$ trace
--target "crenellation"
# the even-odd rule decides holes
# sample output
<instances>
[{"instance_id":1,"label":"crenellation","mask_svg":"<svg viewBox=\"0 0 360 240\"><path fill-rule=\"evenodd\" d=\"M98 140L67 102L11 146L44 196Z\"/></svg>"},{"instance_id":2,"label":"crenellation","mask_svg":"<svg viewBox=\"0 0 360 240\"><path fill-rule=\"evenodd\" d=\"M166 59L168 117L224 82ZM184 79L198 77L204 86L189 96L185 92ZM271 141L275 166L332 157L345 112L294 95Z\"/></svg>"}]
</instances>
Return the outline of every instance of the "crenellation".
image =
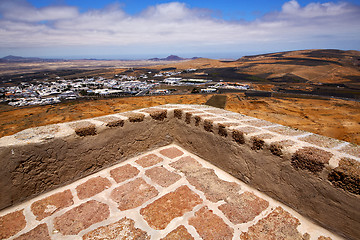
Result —
<instances>
[{"instance_id":1,"label":"crenellation","mask_svg":"<svg viewBox=\"0 0 360 240\"><path fill-rule=\"evenodd\" d=\"M43 191L48 191L145 152L175 143L179 146L165 147L156 152L137 157L133 164L124 164L109 171L107 176L102 175L95 178L89 178L69 191L55 193L65 195L59 200L55 194L31 203L31 211L38 220L56 218L56 229L61 233L78 233L82 230L59 226L68 223L60 217L66 214L77 220L75 216L79 210L67 211L82 205L81 209L91 208L106 209L102 202L93 202L88 206L83 204L95 197L96 201L103 198L106 193L121 212L127 209L147 209L147 202L151 201L151 211L158 208L157 204L165 196L164 189L177 189L179 182L189 184L190 189L186 194L192 194L195 190L205 193L198 198L204 203L214 198L218 201L218 193L214 188L225 189L229 197L232 193L225 183L215 178L209 169L204 168L188 155L182 148L189 150L213 164L272 197L297 209L308 217L331 229L350 238L360 234L356 218L360 218L360 214L352 211L351 206L360 206L359 192L360 178L360 147L352 144L243 115L212 107L196 105L177 105L171 104L84 120L27 129L11 136L0 138L0 156L5 167L0 171L3 180L0 184L0 208L10 207L39 194ZM220 218L228 218L223 222L231 228L243 220L237 211L245 212L234 203L222 197L223 204L215 205L222 214ZM274 216L288 216L279 209L255 227L243 232L242 236L251 236L264 226L269 226L277 221ZM47 234L43 226L38 228L26 226L10 236L30 236L38 234ZM208 219L215 222L222 222L209 211L198 206L191 219ZM203 226L197 225L192 221L193 225L184 224L193 230L184 232L180 227L179 234L191 234L194 230L202 237ZM167 229L164 223L158 222L144 210L149 225L159 229ZM110 229L114 222L108 222L106 214L94 222L107 222L104 228L96 227L96 235L102 229ZM249 209L264 209L266 204L260 200L253 203L248 202ZM37 178L42 180L34 188L25 187ZM136 225L133 230L139 233L150 232ZM0 233L5 234L1 222L6 214L0 217ZM128 222L118 222L119 226L128 226L133 219ZM161 230L161 237L167 236L171 231ZM337 219L331 219L331 212L336 212ZM249 212L249 216L261 214L257 211ZM306 204L301 203L302 197L310 202ZM291 226L288 231L296 231ZM172 194L168 200L173 201ZM237 198L236 194L230 198ZM166 223L172 222L169 218ZM134 201L136 195L139 199Z\"/></svg>"}]
</instances>

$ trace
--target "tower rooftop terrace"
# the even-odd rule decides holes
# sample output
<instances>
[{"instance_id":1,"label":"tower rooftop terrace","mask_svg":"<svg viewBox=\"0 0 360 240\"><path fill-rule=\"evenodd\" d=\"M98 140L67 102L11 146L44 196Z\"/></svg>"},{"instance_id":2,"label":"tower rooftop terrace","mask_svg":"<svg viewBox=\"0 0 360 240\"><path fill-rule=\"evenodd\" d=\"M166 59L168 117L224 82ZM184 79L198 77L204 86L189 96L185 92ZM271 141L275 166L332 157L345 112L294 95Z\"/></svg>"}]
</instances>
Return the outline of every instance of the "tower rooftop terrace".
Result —
<instances>
[{"instance_id":1,"label":"tower rooftop terrace","mask_svg":"<svg viewBox=\"0 0 360 240\"><path fill-rule=\"evenodd\" d=\"M193 105L164 105L155 107L74 122L53 125L25 130L14 135L0 139L0 203L0 238L21 239L111 239L115 236L123 236L128 239L253 239L358 239L360 235L360 150L358 146L239 114L205 106Z\"/></svg>"},{"instance_id":2,"label":"tower rooftop terrace","mask_svg":"<svg viewBox=\"0 0 360 240\"><path fill-rule=\"evenodd\" d=\"M341 239L335 235L311 222L293 210L245 184L200 158L175 145L168 145L115 165L70 184L47 193L4 211L4 216L0 218L3 225L0 233L2 238L19 239L240 239L289 239Z\"/></svg>"}]
</instances>

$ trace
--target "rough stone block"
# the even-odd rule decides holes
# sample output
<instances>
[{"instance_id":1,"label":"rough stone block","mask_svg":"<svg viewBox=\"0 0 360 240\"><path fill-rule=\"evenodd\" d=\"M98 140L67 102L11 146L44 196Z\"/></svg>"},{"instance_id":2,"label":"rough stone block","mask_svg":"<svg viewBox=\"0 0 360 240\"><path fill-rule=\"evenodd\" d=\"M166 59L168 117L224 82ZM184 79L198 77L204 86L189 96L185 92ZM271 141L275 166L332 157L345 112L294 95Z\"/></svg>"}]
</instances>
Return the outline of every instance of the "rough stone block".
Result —
<instances>
[{"instance_id":1,"label":"rough stone block","mask_svg":"<svg viewBox=\"0 0 360 240\"><path fill-rule=\"evenodd\" d=\"M23 210L19 210L21 211L12 212L0 217L0 239L4 239L13 236L25 228L26 224L25 215L24 217Z\"/></svg>"},{"instance_id":2,"label":"rough stone block","mask_svg":"<svg viewBox=\"0 0 360 240\"><path fill-rule=\"evenodd\" d=\"M116 168L110 171L110 174L113 179L118 183L119 183L134 177L138 175L140 171L135 167L131 166L130 164L126 164L126 165Z\"/></svg>"},{"instance_id":3,"label":"rough stone block","mask_svg":"<svg viewBox=\"0 0 360 240\"><path fill-rule=\"evenodd\" d=\"M248 134L258 132L261 130L253 127L237 127L239 128L235 128L238 130L242 132L244 133L242 134Z\"/></svg>"},{"instance_id":4,"label":"rough stone block","mask_svg":"<svg viewBox=\"0 0 360 240\"><path fill-rule=\"evenodd\" d=\"M155 109L148 109L143 111L149 113L151 117L155 120L162 121L166 118L167 118L167 110L165 109L157 109L153 108Z\"/></svg>"},{"instance_id":5,"label":"rough stone block","mask_svg":"<svg viewBox=\"0 0 360 240\"><path fill-rule=\"evenodd\" d=\"M360 146L352 144L348 144L348 145L340 149L340 151L351 155L355 157L360 158Z\"/></svg>"},{"instance_id":6,"label":"rough stone block","mask_svg":"<svg viewBox=\"0 0 360 240\"><path fill-rule=\"evenodd\" d=\"M175 109L174 112L174 117L180 119L182 118L183 111L180 109Z\"/></svg>"},{"instance_id":7,"label":"rough stone block","mask_svg":"<svg viewBox=\"0 0 360 240\"><path fill-rule=\"evenodd\" d=\"M227 130L225 126L221 124L219 124L218 129L218 133L220 136L227 137L228 133L227 134Z\"/></svg>"},{"instance_id":8,"label":"rough stone block","mask_svg":"<svg viewBox=\"0 0 360 240\"><path fill-rule=\"evenodd\" d=\"M238 130L233 130L232 135L232 137L235 141L236 142L239 144L244 144L245 142L245 140L243 132Z\"/></svg>"},{"instance_id":9,"label":"rough stone block","mask_svg":"<svg viewBox=\"0 0 360 240\"><path fill-rule=\"evenodd\" d=\"M95 125L91 124L87 124L87 126L85 126L81 127L80 125L75 127L75 132L77 135L82 137L87 136L92 136L97 134L97 133Z\"/></svg>"},{"instance_id":10,"label":"rough stone block","mask_svg":"<svg viewBox=\"0 0 360 240\"><path fill-rule=\"evenodd\" d=\"M183 152L175 147L171 147L171 148L164 149L160 151L161 154L169 158L173 159L180 156L184 154Z\"/></svg>"},{"instance_id":11,"label":"rough stone block","mask_svg":"<svg viewBox=\"0 0 360 240\"><path fill-rule=\"evenodd\" d=\"M60 127L57 125L47 125L49 126L44 126L28 129L26 129L14 135L15 138L21 140L29 140L34 138L39 137L42 139L46 139L53 138L55 134L59 131Z\"/></svg>"},{"instance_id":12,"label":"rough stone block","mask_svg":"<svg viewBox=\"0 0 360 240\"><path fill-rule=\"evenodd\" d=\"M279 144L273 143L272 143L269 148L270 152L274 155L278 156L282 156L283 155L282 148L283 150L283 146Z\"/></svg>"},{"instance_id":13,"label":"rough stone block","mask_svg":"<svg viewBox=\"0 0 360 240\"><path fill-rule=\"evenodd\" d=\"M39 225L30 231L26 233L19 236L20 237L15 238L15 240L51 240L48 229L47 224L44 223Z\"/></svg>"},{"instance_id":14,"label":"rough stone block","mask_svg":"<svg viewBox=\"0 0 360 240\"><path fill-rule=\"evenodd\" d=\"M163 161L163 159L154 154L149 154L147 155L142 157L135 161L138 163L138 164L145 168L148 167L152 166Z\"/></svg>"},{"instance_id":15,"label":"rough stone block","mask_svg":"<svg viewBox=\"0 0 360 240\"><path fill-rule=\"evenodd\" d=\"M200 116L196 116L194 117L195 121L195 126L199 126L201 120Z\"/></svg>"},{"instance_id":16,"label":"rough stone block","mask_svg":"<svg viewBox=\"0 0 360 240\"><path fill-rule=\"evenodd\" d=\"M107 127L123 127L124 125L124 120L120 119L119 120L115 120L111 121L106 124Z\"/></svg>"},{"instance_id":17,"label":"rough stone block","mask_svg":"<svg viewBox=\"0 0 360 240\"><path fill-rule=\"evenodd\" d=\"M263 120L250 120L248 121L244 121L244 123L252 126L260 127L264 127L274 125L276 124Z\"/></svg>"},{"instance_id":18,"label":"rough stone block","mask_svg":"<svg viewBox=\"0 0 360 240\"><path fill-rule=\"evenodd\" d=\"M58 193L56 193L50 196L35 202L31 205L31 210L36 217L37 220L41 220L45 218L66 207L67 207L71 206L74 202L73 201L73 197L70 190L65 190L65 191Z\"/></svg>"},{"instance_id":19,"label":"rough stone block","mask_svg":"<svg viewBox=\"0 0 360 240\"><path fill-rule=\"evenodd\" d=\"M256 224L250 227L247 232L243 232L240 237L240 239L245 240L252 240L261 239L265 240L280 239L297 239L302 240L303 236L298 232L297 227L300 223L298 219L297 219L287 212L280 207L278 207L266 217L262 219Z\"/></svg>"},{"instance_id":20,"label":"rough stone block","mask_svg":"<svg viewBox=\"0 0 360 240\"><path fill-rule=\"evenodd\" d=\"M197 161L193 158L189 156L185 157L183 157L178 160L177 161L170 164L170 166L181 171L185 173L195 172L202 168L202 165Z\"/></svg>"},{"instance_id":21,"label":"rough stone block","mask_svg":"<svg viewBox=\"0 0 360 240\"><path fill-rule=\"evenodd\" d=\"M296 151L291 160L292 166L296 168L305 169L315 173L322 171L324 167L324 164L328 164L331 157L334 155L329 152L317 148L311 147L305 147Z\"/></svg>"},{"instance_id":22,"label":"rough stone block","mask_svg":"<svg viewBox=\"0 0 360 240\"><path fill-rule=\"evenodd\" d=\"M116 188L111 192L111 199L117 203L118 203L118 208L123 211L124 210L135 208L140 206L147 201L154 197L158 196L158 192L152 185L147 184L143 179L139 178Z\"/></svg>"},{"instance_id":23,"label":"rough stone block","mask_svg":"<svg viewBox=\"0 0 360 240\"><path fill-rule=\"evenodd\" d=\"M76 235L81 231L86 229L92 225L96 223L100 222L108 218L110 214L109 206L103 203L93 200L91 200L76 207L68 211L62 215L54 219L54 228L64 235Z\"/></svg>"},{"instance_id":24,"label":"rough stone block","mask_svg":"<svg viewBox=\"0 0 360 240\"><path fill-rule=\"evenodd\" d=\"M100 177L100 176L88 180L84 183L76 187L77 194L79 198L79 199L83 199L91 197L101 192L111 186L111 182L106 178Z\"/></svg>"},{"instance_id":25,"label":"rough stone block","mask_svg":"<svg viewBox=\"0 0 360 240\"><path fill-rule=\"evenodd\" d=\"M135 223L132 219L124 218L114 223L104 226L98 228L88 233L83 236L83 240L107 239L111 239L136 240L143 240L150 239L146 232L140 229L135 227Z\"/></svg>"},{"instance_id":26,"label":"rough stone block","mask_svg":"<svg viewBox=\"0 0 360 240\"><path fill-rule=\"evenodd\" d=\"M282 126L279 126L275 127L271 127L267 128L267 130L278 133L283 135L292 136L296 136L301 135L305 133L304 131L294 129L289 127Z\"/></svg>"},{"instance_id":27,"label":"rough stone block","mask_svg":"<svg viewBox=\"0 0 360 240\"><path fill-rule=\"evenodd\" d=\"M245 192L237 197L233 197L226 203L218 207L230 221L234 224L246 223L252 220L268 207L269 203L265 200L249 192Z\"/></svg>"},{"instance_id":28,"label":"rough stone block","mask_svg":"<svg viewBox=\"0 0 360 240\"><path fill-rule=\"evenodd\" d=\"M294 141L290 140L284 140L280 141L274 142L270 145L269 149L271 152L273 154L277 156L282 156L283 154L283 149L284 147L288 147L292 146L296 144Z\"/></svg>"},{"instance_id":29,"label":"rough stone block","mask_svg":"<svg viewBox=\"0 0 360 240\"><path fill-rule=\"evenodd\" d=\"M212 120L206 119L204 121L204 130L210 132L212 132L213 124L213 122L211 121Z\"/></svg>"},{"instance_id":30,"label":"rough stone block","mask_svg":"<svg viewBox=\"0 0 360 240\"><path fill-rule=\"evenodd\" d=\"M173 184L178 181L181 177L181 176L175 173L168 171L166 168L162 167L156 167L146 170L145 174L155 182L159 185L163 187L167 187Z\"/></svg>"},{"instance_id":31,"label":"rough stone block","mask_svg":"<svg viewBox=\"0 0 360 240\"><path fill-rule=\"evenodd\" d=\"M195 213L195 216L189 219L189 224L195 227L196 230L203 239L213 240L217 240L221 239L223 240L232 239L234 230L225 223L220 217L216 215L210 210L205 206Z\"/></svg>"},{"instance_id":32,"label":"rough stone block","mask_svg":"<svg viewBox=\"0 0 360 240\"><path fill-rule=\"evenodd\" d=\"M329 174L328 179L334 186L338 187L355 194L360 194L360 162L356 161L357 160L346 158L344 158L339 162L339 166L332 170Z\"/></svg>"},{"instance_id":33,"label":"rough stone block","mask_svg":"<svg viewBox=\"0 0 360 240\"><path fill-rule=\"evenodd\" d=\"M322 136L314 134L301 138L298 139L304 141L305 141L310 143L321 147L332 148L337 146L341 144L341 141L323 136Z\"/></svg>"},{"instance_id":34,"label":"rough stone block","mask_svg":"<svg viewBox=\"0 0 360 240\"><path fill-rule=\"evenodd\" d=\"M166 237L161 239L162 240L194 240L194 239L183 225L181 225L175 229L168 234L167 235Z\"/></svg>"},{"instance_id":35,"label":"rough stone block","mask_svg":"<svg viewBox=\"0 0 360 240\"><path fill-rule=\"evenodd\" d=\"M221 179L216 175L213 169L202 168L194 172L190 172L186 173L186 177L191 185L195 186L195 188L203 192L208 200L215 202L222 200L226 200L226 199L235 197L241 189L240 185L233 182L228 182Z\"/></svg>"},{"instance_id":36,"label":"rough stone block","mask_svg":"<svg viewBox=\"0 0 360 240\"><path fill-rule=\"evenodd\" d=\"M264 140L260 139L262 138L257 137L253 137L251 138L252 144L252 145L251 149L254 150L259 150L263 149L265 143Z\"/></svg>"},{"instance_id":37,"label":"rough stone block","mask_svg":"<svg viewBox=\"0 0 360 240\"><path fill-rule=\"evenodd\" d=\"M184 213L191 211L194 207L202 202L201 198L196 194L190 190L187 186L181 186L173 192L171 192L158 199L144 208L140 209L140 213L150 226L155 229L160 230L165 229L166 227L174 218L183 216Z\"/></svg>"},{"instance_id":38,"label":"rough stone block","mask_svg":"<svg viewBox=\"0 0 360 240\"><path fill-rule=\"evenodd\" d=\"M113 116L107 116L103 117L95 118L96 120L101 121L105 123L107 127L123 127L125 121L117 117Z\"/></svg>"},{"instance_id":39,"label":"rough stone block","mask_svg":"<svg viewBox=\"0 0 360 240\"><path fill-rule=\"evenodd\" d=\"M123 116L127 117L130 123L131 122L142 122L144 120L145 116L145 115L141 113L127 112L129 113L124 113Z\"/></svg>"},{"instance_id":40,"label":"rough stone block","mask_svg":"<svg viewBox=\"0 0 360 240\"><path fill-rule=\"evenodd\" d=\"M189 124L191 123L191 119L192 115L191 113L186 113L185 116L185 121L188 125Z\"/></svg>"}]
</instances>

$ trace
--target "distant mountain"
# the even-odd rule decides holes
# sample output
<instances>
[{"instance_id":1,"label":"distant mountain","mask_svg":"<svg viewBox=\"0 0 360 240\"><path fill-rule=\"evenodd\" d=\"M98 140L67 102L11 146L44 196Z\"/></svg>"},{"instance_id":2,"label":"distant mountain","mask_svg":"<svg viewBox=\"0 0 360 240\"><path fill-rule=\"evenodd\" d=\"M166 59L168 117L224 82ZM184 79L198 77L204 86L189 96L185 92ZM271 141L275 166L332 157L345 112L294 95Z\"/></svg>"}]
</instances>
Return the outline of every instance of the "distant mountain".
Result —
<instances>
[{"instance_id":1,"label":"distant mountain","mask_svg":"<svg viewBox=\"0 0 360 240\"><path fill-rule=\"evenodd\" d=\"M57 59L46 59L34 57L25 57L9 55L8 56L1 58L0 57L0 62L11 63L31 62L52 62L61 61L63 60Z\"/></svg>"},{"instance_id":2,"label":"distant mountain","mask_svg":"<svg viewBox=\"0 0 360 240\"><path fill-rule=\"evenodd\" d=\"M147 60L156 61L175 61L190 60L194 60L200 58L198 57L188 58L184 58L174 55L169 55L168 57L164 58L152 58Z\"/></svg>"}]
</instances>

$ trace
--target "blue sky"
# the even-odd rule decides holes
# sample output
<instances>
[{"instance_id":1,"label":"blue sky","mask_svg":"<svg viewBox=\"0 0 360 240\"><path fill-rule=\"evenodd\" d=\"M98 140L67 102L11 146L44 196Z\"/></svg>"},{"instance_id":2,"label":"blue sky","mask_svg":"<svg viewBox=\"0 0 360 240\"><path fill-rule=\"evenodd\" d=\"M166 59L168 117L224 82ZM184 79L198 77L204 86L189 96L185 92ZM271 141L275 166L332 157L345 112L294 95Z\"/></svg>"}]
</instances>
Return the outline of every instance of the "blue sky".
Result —
<instances>
[{"instance_id":1,"label":"blue sky","mask_svg":"<svg viewBox=\"0 0 360 240\"><path fill-rule=\"evenodd\" d=\"M98 1L92 0L0 0L0 57L10 54L27 56L79 58L86 57L109 58L134 58L163 57L170 54L175 54L186 57L199 56L217 58L237 58L245 55L290 50L316 48L331 48L360 50L360 0L338 1L284 0L262 0L244 1L236 0L208 1L204 0L188 1L160 1L142 0L138 1L124 0L115 1L107 0Z\"/></svg>"}]
</instances>

